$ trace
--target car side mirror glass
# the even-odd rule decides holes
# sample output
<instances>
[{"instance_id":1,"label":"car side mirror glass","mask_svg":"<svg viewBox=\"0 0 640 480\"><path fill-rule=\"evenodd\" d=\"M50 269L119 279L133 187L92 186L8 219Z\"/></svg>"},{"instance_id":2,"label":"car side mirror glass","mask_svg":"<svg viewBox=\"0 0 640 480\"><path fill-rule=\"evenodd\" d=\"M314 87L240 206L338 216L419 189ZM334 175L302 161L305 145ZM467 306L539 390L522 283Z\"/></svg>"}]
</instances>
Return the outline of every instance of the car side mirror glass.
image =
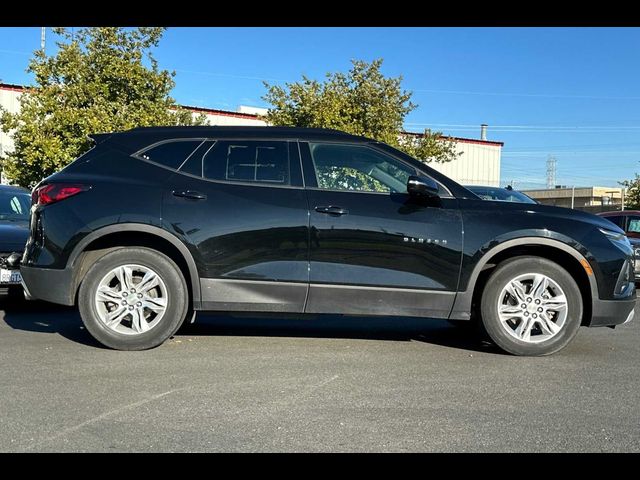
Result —
<instances>
[{"instance_id":1,"label":"car side mirror glass","mask_svg":"<svg viewBox=\"0 0 640 480\"><path fill-rule=\"evenodd\" d=\"M410 195L423 196L438 196L439 190L438 184L432 179L427 177L419 176L409 176L407 183L407 191Z\"/></svg>"}]
</instances>

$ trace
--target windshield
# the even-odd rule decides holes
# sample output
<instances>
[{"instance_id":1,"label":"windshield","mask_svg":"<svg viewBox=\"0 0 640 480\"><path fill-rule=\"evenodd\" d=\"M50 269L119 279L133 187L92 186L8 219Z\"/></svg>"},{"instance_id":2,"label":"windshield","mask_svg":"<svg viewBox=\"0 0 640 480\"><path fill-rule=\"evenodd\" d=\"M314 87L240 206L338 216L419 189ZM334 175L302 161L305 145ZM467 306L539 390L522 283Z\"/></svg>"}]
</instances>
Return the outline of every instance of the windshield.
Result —
<instances>
[{"instance_id":1,"label":"windshield","mask_svg":"<svg viewBox=\"0 0 640 480\"><path fill-rule=\"evenodd\" d=\"M30 193L0 191L0 220L28 220L30 212Z\"/></svg>"},{"instance_id":2,"label":"windshield","mask_svg":"<svg viewBox=\"0 0 640 480\"><path fill-rule=\"evenodd\" d=\"M466 188L470 190L484 200L503 201L525 203L533 204L538 203L526 195L520 192L503 188L491 187L467 186Z\"/></svg>"}]
</instances>

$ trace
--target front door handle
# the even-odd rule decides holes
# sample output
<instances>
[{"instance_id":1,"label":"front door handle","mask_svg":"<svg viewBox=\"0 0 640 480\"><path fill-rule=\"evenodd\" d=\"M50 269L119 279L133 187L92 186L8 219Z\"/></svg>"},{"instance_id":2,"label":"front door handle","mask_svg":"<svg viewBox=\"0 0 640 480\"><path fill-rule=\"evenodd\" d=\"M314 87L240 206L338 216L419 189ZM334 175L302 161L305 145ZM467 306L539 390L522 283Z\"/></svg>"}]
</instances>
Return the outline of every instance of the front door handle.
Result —
<instances>
[{"instance_id":1,"label":"front door handle","mask_svg":"<svg viewBox=\"0 0 640 480\"><path fill-rule=\"evenodd\" d=\"M348 214L348 210L345 208L337 206L318 206L314 208L316 209L314 210L320 213L338 216L344 215Z\"/></svg>"},{"instance_id":2,"label":"front door handle","mask_svg":"<svg viewBox=\"0 0 640 480\"><path fill-rule=\"evenodd\" d=\"M204 200L208 197L206 195L199 192L190 190L185 190L187 191L173 191L172 194L177 197L185 198L195 200Z\"/></svg>"}]
</instances>

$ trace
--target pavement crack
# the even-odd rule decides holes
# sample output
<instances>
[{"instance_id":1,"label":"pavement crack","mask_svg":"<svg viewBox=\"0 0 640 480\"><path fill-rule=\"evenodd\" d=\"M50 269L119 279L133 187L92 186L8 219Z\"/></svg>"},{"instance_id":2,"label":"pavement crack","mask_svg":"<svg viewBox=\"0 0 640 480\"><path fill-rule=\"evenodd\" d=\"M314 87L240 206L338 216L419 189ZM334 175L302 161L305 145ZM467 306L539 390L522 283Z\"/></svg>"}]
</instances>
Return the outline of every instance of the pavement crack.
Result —
<instances>
[{"instance_id":1,"label":"pavement crack","mask_svg":"<svg viewBox=\"0 0 640 480\"><path fill-rule=\"evenodd\" d=\"M78 431L87 426L98 422L116 414L133 409L154 401L186 388L178 388L151 396L135 402L117 408L103 413L97 416L76 425L62 429L54 434L36 441L24 449L27 450L31 450L41 445L52 441Z\"/></svg>"}]
</instances>

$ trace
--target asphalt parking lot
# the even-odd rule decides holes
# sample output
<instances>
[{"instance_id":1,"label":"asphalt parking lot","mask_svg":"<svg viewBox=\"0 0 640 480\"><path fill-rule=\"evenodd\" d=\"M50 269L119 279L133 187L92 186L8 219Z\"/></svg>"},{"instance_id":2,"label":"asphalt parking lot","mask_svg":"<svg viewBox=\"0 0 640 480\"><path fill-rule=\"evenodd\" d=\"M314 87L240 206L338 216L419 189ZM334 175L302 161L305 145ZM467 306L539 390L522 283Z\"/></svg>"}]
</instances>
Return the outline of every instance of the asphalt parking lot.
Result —
<instances>
[{"instance_id":1,"label":"asphalt parking lot","mask_svg":"<svg viewBox=\"0 0 640 480\"><path fill-rule=\"evenodd\" d=\"M197 323L159 348L144 352L116 352L99 347L86 332L75 309L31 302L0 306L0 451L238 451L479 452L494 451L517 452L639 452L640 446L640 326L638 320L616 329L581 329L571 346L549 358L520 358L508 356L440 320L422 324L416 320L330 317L273 319L202 315Z\"/></svg>"}]
</instances>

